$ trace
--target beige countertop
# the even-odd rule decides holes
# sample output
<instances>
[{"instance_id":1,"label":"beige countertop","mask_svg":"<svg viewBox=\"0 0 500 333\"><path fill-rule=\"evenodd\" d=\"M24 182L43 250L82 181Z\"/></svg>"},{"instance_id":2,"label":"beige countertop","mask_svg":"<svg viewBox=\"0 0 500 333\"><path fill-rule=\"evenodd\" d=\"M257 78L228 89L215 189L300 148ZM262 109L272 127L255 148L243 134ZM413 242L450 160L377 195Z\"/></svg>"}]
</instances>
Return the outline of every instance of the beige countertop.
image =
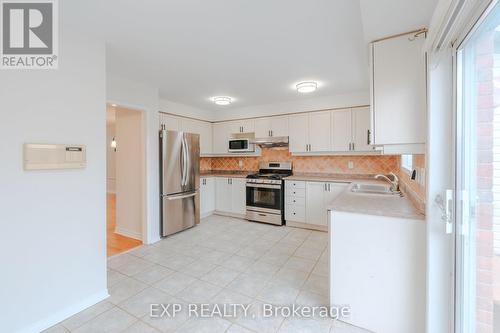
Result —
<instances>
[{"instance_id":1,"label":"beige countertop","mask_svg":"<svg viewBox=\"0 0 500 333\"><path fill-rule=\"evenodd\" d=\"M248 175L255 172L241 171L231 171L217 170L214 170L210 171L204 171L200 172L200 177L219 177L238 178L244 178Z\"/></svg>"},{"instance_id":2,"label":"beige countertop","mask_svg":"<svg viewBox=\"0 0 500 333\"><path fill-rule=\"evenodd\" d=\"M384 216L404 218L421 220L425 220L425 215L421 213L409 199L406 195L402 197L397 195L371 194L351 192L352 183L348 188L335 199L327 208L329 210L341 212L348 212L360 214ZM372 183L372 181L357 181L354 183Z\"/></svg>"}]
</instances>

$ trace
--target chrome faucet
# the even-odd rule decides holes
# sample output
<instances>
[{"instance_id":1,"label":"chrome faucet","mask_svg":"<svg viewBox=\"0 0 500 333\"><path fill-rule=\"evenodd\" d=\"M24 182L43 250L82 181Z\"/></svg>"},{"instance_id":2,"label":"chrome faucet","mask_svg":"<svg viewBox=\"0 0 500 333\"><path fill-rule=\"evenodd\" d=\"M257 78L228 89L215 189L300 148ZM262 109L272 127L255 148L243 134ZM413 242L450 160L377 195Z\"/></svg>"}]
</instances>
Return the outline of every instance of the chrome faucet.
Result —
<instances>
[{"instance_id":1,"label":"chrome faucet","mask_svg":"<svg viewBox=\"0 0 500 333\"><path fill-rule=\"evenodd\" d=\"M391 180L388 176L380 174L375 175L375 179L383 179L387 181L391 184L391 191L394 192L399 192L399 178L392 172L390 172L389 175L392 176L393 180Z\"/></svg>"}]
</instances>

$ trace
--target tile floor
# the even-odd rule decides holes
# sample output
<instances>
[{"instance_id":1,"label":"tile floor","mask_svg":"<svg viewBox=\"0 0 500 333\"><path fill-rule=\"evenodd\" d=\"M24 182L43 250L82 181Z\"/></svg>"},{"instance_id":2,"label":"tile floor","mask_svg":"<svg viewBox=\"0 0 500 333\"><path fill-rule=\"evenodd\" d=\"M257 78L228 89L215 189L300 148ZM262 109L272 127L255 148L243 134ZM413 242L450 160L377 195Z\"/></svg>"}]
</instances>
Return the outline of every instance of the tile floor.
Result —
<instances>
[{"instance_id":1,"label":"tile floor","mask_svg":"<svg viewBox=\"0 0 500 333\"><path fill-rule=\"evenodd\" d=\"M199 226L165 239L151 246L142 246L125 253L108 259L108 288L110 295L108 299L79 313L46 331L46 333L65 332L83 333L114 332L174 332L239 333L250 332L263 333L267 332L362 333L367 331L330 319L319 319L263 318L257 310L264 303L277 304L326 305L328 301L328 274L327 233L255 223L228 217L214 215L202 220ZM222 304L239 303L252 305L250 312L256 315L246 317L239 315L229 319L215 318L207 319L189 318L184 310L173 319L156 319L149 316L150 303L205 303Z\"/></svg>"}]
</instances>

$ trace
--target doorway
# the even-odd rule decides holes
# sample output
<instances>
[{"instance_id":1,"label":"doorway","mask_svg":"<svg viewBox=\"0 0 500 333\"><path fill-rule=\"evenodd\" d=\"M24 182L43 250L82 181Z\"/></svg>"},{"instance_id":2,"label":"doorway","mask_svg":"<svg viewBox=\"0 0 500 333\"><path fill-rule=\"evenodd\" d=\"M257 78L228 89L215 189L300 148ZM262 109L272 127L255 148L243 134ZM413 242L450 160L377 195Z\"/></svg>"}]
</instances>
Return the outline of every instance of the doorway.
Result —
<instances>
[{"instance_id":1,"label":"doorway","mask_svg":"<svg viewBox=\"0 0 500 333\"><path fill-rule=\"evenodd\" d=\"M142 244L144 232L145 212L145 140L144 117L142 111L113 105L107 105L107 119L106 123L107 137L106 145L107 159L107 257L127 251Z\"/></svg>"},{"instance_id":2,"label":"doorway","mask_svg":"<svg viewBox=\"0 0 500 333\"><path fill-rule=\"evenodd\" d=\"M457 83L456 100L457 106L455 140L456 147L455 202L455 226L455 332L500 332L500 4L490 8L456 50L456 71Z\"/></svg>"}]
</instances>

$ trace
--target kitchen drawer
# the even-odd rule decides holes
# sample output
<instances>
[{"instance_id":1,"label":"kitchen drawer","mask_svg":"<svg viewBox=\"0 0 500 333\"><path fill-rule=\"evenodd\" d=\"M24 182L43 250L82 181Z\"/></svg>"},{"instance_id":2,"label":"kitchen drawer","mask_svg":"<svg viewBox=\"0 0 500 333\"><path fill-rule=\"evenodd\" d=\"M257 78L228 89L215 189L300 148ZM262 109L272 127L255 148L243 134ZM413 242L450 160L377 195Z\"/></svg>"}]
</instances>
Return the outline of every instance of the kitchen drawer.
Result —
<instances>
[{"instance_id":1,"label":"kitchen drawer","mask_svg":"<svg viewBox=\"0 0 500 333\"><path fill-rule=\"evenodd\" d=\"M305 223L305 206L287 205L285 207L285 219L289 221L292 221Z\"/></svg>"},{"instance_id":2,"label":"kitchen drawer","mask_svg":"<svg viewBox=\"0 0 500 333\"><path fill-rule=\"evenodd\" d=\"M286 196L295 197L300 197L304 198L305 196L306 191L305 188L293 188L287 187L285 190L285 194Z\"/></svg>"},{"instance_id":3,"label":"kitchen drawer","mask_svg":"<svg viewBox=\"0 0 500 333\"><path fill-rule=\"evenodd\" d=\"M286 187L292 189L305 189L306 185L306 182L302 181L289 181L285 180L286 184Z\"/></svg>"},{"instance_id":4,"label":"kitchen drawer","mask_svg":"<svg viewBox=\"0 0 500 333\"><path fill-rule=\"evenodd\" d=\"M295 196L286 196L286 204L288 205L292 205L305 206L305 197Z\"/></svg>"}]
</instances>

